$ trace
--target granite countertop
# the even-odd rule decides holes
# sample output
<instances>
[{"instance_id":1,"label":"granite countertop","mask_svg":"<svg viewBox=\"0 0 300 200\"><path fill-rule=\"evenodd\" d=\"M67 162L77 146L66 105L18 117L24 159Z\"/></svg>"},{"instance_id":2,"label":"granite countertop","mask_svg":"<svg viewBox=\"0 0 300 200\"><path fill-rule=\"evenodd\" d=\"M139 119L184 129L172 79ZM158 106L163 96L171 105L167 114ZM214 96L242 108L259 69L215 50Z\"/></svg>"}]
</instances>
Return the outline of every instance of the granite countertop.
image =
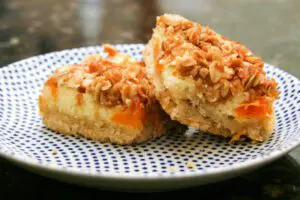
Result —
<instances>
[{"instance_id":1,"label":"granite countertop","mask_svg":"<svg viewBox=\"0 0 300 200\"><path fill-rule=\"evenodd\" d=\"M300 59L300 53L298 49L300 45L300 0L226 0L187 0L183 1L165 0L144 1L140 0L67 0L63 1L57 0L0 0L0 67L15 61L35 55L54 51L83 46L96 45L106 42L113 43L145 43L150 37L156 16L166 12L179 14L203 24L208 25L229 38L239 41L247 46L267 62L284 69L300 78L300 69L297 64ZM148 195L147 198L152 198L176 195L194 194L198 196L203 195L225 199L300 199L300 147L286 156L256 171L238 178L216 184L210 185L168 193L159 193ZM18 168L0 157L0 196L9 195L19 197L34 198L37 194L41 198L48 191L53 191L46 196L52 199L58 196L76 199L99 196L103 193L117 197L131 197L131 194L117 193L102 191L75 186L47 179Z\"/></svg>"}]
</instances>

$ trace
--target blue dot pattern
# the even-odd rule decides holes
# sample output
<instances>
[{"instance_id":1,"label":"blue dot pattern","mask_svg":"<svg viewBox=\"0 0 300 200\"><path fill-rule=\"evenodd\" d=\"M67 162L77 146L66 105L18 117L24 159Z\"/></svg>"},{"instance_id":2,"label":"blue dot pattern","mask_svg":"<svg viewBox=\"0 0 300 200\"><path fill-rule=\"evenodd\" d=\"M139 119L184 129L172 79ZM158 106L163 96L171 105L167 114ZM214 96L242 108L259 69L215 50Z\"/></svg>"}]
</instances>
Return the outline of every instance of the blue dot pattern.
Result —
<instances>
[{"instance_id":1,"label":"blue dot pattern","mask_svg":"<svg viewBox=\"0 0 300 200\"><path fill-rule=\"evenodd\" d=\"M278 88L281 92L280 99L275 103L277 124L273 135L265 143L258 143L242 142L231 144L224 138L204 133L196 129L189 128L188 132L194 134L171 133L160 138L143 144L131 146L121 146L97 142L74 136L67 136L53 132L44 126L38 113L38 96L45 80L58 66L79 62L87 55L93 53L104 54L100 46L60 51L34 57L15 63L0 69L0 154L32 164L68 171L74 170L79 173L101 175L106 174L124 176L173 176L204 174L210 171L220 172L229 169L237 169L244 164L251 164L264 162L264 160L274 158L286 152L299 144L300 132L300 82L293 76L277 68L266 64L264 69L269 77L274 77L278 82ZM141 61L144 44L132 44L130 45L116 45L117 49L124 53L128 53ZM189 166L188 162L193 163L193 167Z\"/></svg>"}]
</instances>

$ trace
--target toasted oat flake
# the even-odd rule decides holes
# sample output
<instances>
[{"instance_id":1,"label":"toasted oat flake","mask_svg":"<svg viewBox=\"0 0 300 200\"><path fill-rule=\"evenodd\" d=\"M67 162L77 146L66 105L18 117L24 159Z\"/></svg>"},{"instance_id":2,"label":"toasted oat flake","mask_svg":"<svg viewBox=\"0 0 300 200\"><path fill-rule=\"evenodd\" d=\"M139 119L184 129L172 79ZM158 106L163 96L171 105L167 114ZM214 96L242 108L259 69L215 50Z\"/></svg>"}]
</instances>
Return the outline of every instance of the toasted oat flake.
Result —
<instances>
[{"instance_id":1,"label":"toasted oat flake","mask_svg":"<svg viewBox=\"0 0 300 200\"><path fill-rule=\"evenodd\" d=\"M187 167L191 169L195 168L196 165L193 161L189 160L189 162L188 160L186 164L187 166Z\"/></svg>"},{"instance_id":2,"label":"toasted oat flake","mask_svg":"<svg viewBox=\"0 0 300 200\"><path fill-rule=\"evenodd\" d=\"M52 155L57 155L58 151L56 148L52 148L52 152L51 150Z\"/></svg>"},{"instance_id":3,"label":"toasted oat flake","mask_svg":"<svg viewBox=\"0 0 300 200\"><path fill-rule=\"evenodd\" d=\"M177 171L176 167L174 166L170 166L168 169L169 172L174 173Z\"/></svg>"},{"instance_id":4,"label":"toasted oat flake","mask_svg":"<svg viewBox=\"0 0 300 200\"><path fill-rule=\"evenodd\" d=\"M184 134L185 134L186 137L191 138L197 130L197 129L192 127L188 127L188 131L187 129Z\"/></svg>"}]
</instances>

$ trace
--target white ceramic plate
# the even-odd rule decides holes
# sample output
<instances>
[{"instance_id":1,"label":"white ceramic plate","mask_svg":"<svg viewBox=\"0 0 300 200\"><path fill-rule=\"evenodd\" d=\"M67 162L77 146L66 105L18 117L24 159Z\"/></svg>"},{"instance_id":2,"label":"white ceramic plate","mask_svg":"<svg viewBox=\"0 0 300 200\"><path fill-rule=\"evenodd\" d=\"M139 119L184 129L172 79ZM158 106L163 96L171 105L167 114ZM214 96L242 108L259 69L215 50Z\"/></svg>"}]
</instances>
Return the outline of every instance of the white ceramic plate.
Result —
<instances>
[{"instance_id":1,"label":"white ceramic plate","mask_svg":"<svg viewBox=\"0 0 300 200\"><path fill-rule=\"evenodd\" d=\"M265 69L268 75L274 77L279 83L278 87L281 92L280 98L275 104L277 124L274 134L264 143L253 144L248 142L243 142L232 144L226 139L201 132L199 130L189 129L188 133L195 132L192 136L188 137L183 133L170 134L158 139L140 145L130 146L120 146L95 142L81 138L61 135L50 130L44 126L38 113L37 99L43 84L47 77L56 67L67 64L79 62L82 58L91 53L103 53L101 47L96 46L55 52L26 59L7 66L0 69L0 155L30 170L53 178L84 185L114 189L149 190L158 190L179 188L208 183L228 178L254 169L283 155L297 146L300 142L300 82L293 76L277 68L266 64ZM141 52L144 46L140 44L115 46L122 52L130 54L138 59L142 59Z\"/></svg>"}]
</instances>

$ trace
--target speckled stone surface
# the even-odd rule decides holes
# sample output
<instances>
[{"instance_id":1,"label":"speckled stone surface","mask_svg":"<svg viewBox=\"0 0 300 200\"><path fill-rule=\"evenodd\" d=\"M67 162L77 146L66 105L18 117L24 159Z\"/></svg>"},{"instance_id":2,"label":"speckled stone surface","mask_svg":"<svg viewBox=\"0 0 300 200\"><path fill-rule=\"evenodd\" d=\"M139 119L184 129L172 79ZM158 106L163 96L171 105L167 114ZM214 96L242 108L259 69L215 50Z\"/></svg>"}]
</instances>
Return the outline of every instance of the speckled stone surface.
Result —
<instances>
[{"instance_id":1,"label":"speckled stone surface","mask_svg":"<svg viewBox=\"0 0 300 200\"><path fill-rule=\"evenodd\" d=\"M145 43L150 37L156 16L166 12L179 14L208 26L231 39L239 41L251 49L267 62L284 69L300 78L300 68L298 64L300 57L300 0L294 0L159 0L63 0L0 0L0 67L15 61L31 56L54 51L83 46L96 45L103 43ZM250 174L217 184L168 193L144 194L135 195L129 194L107 192L84 188L61 183L44 178L18 168L0 157L0 196L9 195L16 199L25 198L33 199L38 197L52 199L60 197L64 198L68 197L75 199L105 195L130 198L136 197L148 199L159 198L165 198L173 195L185 197L192 194L219 198L224 199L300 199L300 180L300 147L285 157L269 165Z\"/></svg>"}]
</instances>

